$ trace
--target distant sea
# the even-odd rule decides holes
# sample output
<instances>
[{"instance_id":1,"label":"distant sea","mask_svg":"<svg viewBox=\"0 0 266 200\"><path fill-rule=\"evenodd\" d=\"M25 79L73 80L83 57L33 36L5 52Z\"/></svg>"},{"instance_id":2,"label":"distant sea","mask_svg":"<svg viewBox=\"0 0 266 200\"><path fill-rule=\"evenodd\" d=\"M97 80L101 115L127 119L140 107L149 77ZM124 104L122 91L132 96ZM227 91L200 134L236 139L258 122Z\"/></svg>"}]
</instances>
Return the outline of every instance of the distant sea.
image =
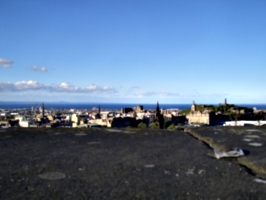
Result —
<instances>
[{"instance_id":1,"label":"distant sea","mask_svg":"<svg viewBox=\"0 0 266 200\"><path fill-rule=\"evenodd\" d=\"M146 104L124 103L70 103L62 102L48 103L49 102L45 103L44 104L45 109L54 109L58 110L65 109L86 109L91 110L91 109L96 107L97 109L100 105L102 111L103 110L119 110L122 108L132 108L137 106L138 105L142 105L144 110L151 110L149 109L155 110L156 108L156 103L154 104ZM38 103L30 102L1 102L0 100L0 109L28 109L41 107L42 103L36 102ZM190 108L191 104L159 104L161 109L177 109L182 110ZM255 108L259 110L266 110L266 104L236 104L234 105L241 106L251 108ZM217 106L218 105L212 104L213 105Z\"/></svg>"}]
</instances>

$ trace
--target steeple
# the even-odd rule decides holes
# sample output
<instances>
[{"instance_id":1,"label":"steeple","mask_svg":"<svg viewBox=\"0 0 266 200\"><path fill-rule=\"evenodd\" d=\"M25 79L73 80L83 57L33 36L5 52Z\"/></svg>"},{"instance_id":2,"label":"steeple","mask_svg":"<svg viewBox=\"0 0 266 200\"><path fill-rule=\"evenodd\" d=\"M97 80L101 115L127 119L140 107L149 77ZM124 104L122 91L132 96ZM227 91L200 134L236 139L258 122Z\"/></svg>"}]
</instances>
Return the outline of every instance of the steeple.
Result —
<instances>
[{"instance_id":1,"label":"steeple","mask_svg":"<svg viewBox=\"0 0 266 200\"><path fill-rule=\"evenodd\" d=\"M42 116L44 119L44 103L42 103Z\"/></svg>"},{"instance_id":2,"label":"steeple","mask_svg":"<svg viewBox=\"0 0 266 200\"><path fill-rule=\"evenodd\" d=\"M196 111L196 105L194 99L193 102L191 106L191 110L192 112Z\"/></svg>"},{"instance_id":3,"label":"steeple","mask_svg":"<svg viewBox=\"0 0 266 200\"><path fill-rule=\"evenodd\" d=\"M157 102L156 111L156 115L157 117L161 114L159 104L159 102Z\"/></svg>"},{"instance_id":4,"label":"steeple","mask_svg":"<svg viewBox=\"0 0 266 200\"><path fill-rule=\"evenodd\" d=\"M160 107L159 106L159 102L157 102L156 111L156 121L159 125L159 128L162 129L164 128L164 117L162 113L161 115Z\"/></svg>"},{"instance_id":5,"label":"steeple","mask_svg":"<svg viewBox=\"0 0 266 200\"><path fill-rule=\"evenodd\" d=\"M101 114L101 108L99 104L98 109L98 114Z\"/></svg>"}]
</instances>

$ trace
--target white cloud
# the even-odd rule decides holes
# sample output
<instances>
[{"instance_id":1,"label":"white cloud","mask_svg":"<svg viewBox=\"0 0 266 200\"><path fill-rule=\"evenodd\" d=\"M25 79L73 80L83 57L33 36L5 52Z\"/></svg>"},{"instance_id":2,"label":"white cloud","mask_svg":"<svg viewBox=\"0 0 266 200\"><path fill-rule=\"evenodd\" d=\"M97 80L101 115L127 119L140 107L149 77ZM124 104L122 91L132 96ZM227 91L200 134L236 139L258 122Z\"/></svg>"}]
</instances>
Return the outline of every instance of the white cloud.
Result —
<instances>
[{"instance_id":1,"label":"white cloud","mask_svg":"<svg viewBox=\"0 0 266 200\"><path fill-rule=\"evenodd\" d=\"M131 90L140 89L140 86L133 86L129 89Z\"/></svg>"},{"instance_id":2,"label":"white cloud","mask_svg":"<svg viewBox=\"0 0 266 200\"><path fill-rule=\"evenodd\" d=\"M11 92L23 91L32 90L37 90L44 89L45 87L44 85L40 84L36 81L29 80L31 81L24 81L11 83L9 82L0 82L0 92L6 91Z\"/></svg>"},{"instance_id":3,"label":"white cloud","mask_svg":"<svg viewBox=\"0 0 266 200\"><path fill-rule=\"evenodd\" d=\"M43 72L47 72L48 71L47 68L43 67L39 69L41 70L39 71Z\"/></svg>"},{"instance_id":4,"label":"white cloud","mask_svg":"<svg viewBox=\"0 0 266 200\"><path fill-rule=\"evenodd\" d=\"M49 91L54 92L66 92L83 93L87 93L96 92L100 93L109 92L116 92L116 90L114 88L105 86L104 87L98 86L93 84L88 86L83 87L79 87L71 85L67 83L63 82L58 86L51 86L49 87Z\"/></svg>"},{"instance_id":5,"label":"white cloud","mask_svg":"<svg viewBox=\"0 0 266 200\"><path fill-rule=\"evenodd\" d=\"M87 87L86 88L86 89L90 90L94 90L98 87L95 85L91 85Z\"/></svg>"},{"instance_id":6,"label":"white cloud","mask_svg":"<svg viewBox=\"0 0 266 200\"><path fill-rule=\"evenodd\" d=\"M18 90L37 90L44 89L45 87L44 85L40 84L36 81L29 80L31 81L26 81L16 82L14 83L14 87Z\"/></svg>"},{"instance_id":7,"label":"white cloud","mask_svg":"<svg viewBox=\"0 0 266 200\"><path fill-rule=\"evenodd\" d=\"M0 63L3 64L11 64L12 62L12 61L5 59L0 58Z\"/></svg>"},{"instance_id":8,"label":"white cloud","mask_svg":"<svg viewBox=\"0 0 266 200\"><path fill-rule=\"evenodd\" d=\"M36 66L32 66L28 68L34 71L46 72L49 70L47 68L43 67L40 68L40 69Z\"/></svg>"},{"instance_id":9,"label":"white cloud","mask_svg":"<svg viewBox=\"0 0 266 200\"><path fill-rule=\"evenodd\" d=\"M25 81L10 83L12 82L0 82L0 92L9 92L26 91L33 90L31 91L40 90L52 92L63 93L61 92L68 93L94 93L92 92L101 93L116 93L116 91L114 88L105 86L103 87L95 85L91 85L84 87L80 87L74 86L64 82L58 85L51 85L53 86L41 84L36 81L29 80L31 81Z\"/></svg>"},{"instance_id":10,"label":"white cloud","mask_svg":"<svg viewBox=\"0 0 266 200\"><path fill-rule=\"evenodd\" d=\"M35 71L39 70L38 69L38 67L37 66L33 66L29 68L32 70Z\"/></svg>"},{"instance_id":11,"label":"white cloud","mask_svg":"<svg viewBox=\"0 0 266 200\"><path fill-rule=\"evenodd\" d=\"M227 93L205 93L207 94L196 92L192 92L194 93L188 94L186 96L194 98L194 97L203 98L210 98L215 99L213 98L218 98L222 99L227 97L229 94Z\"/></svg>"},{"instance_id":12,"label":"white cloud","mask_svg":"<svg viewBox=\"0 0 266 200\"><path fill-rule=\"evenodd\" d=\"M141 97L149 97L153 96L166 97L170 97L181 96L183 95L178 93L164 92L157 92L152 91L148 92L142 92L136 93L136 96Z\"/></svg>"},{"instance_id":13,"label":"white cloud","mask_svg":"<svg viewBox=\"0 0 266 200\"><path fill-rule=\"evenodd\" d=\"M10 66L13 62L9 60L0 58L0 64L4 65L3 66L3 68L9 68L12 66Z\"/></svg>"},{"instance_id":14,"label":"white cloud","mask_svg":"<svg viewBox=\"0 0 266 200\"><path fill-rule=\"evenodd\" d=\"M61 83L59 87L64 88L68 88L69 84L65 83Z\"/></svg>"},{"instance_id":15,"label":"white cloud","mask_svg":"<svg viewBox=\"0 0 266 200\"><path fill-rule=\"evenodd\" d=\"M3 64L3 68L9 68L12 67L8 64Z\"/></svg>"}]
</instances>

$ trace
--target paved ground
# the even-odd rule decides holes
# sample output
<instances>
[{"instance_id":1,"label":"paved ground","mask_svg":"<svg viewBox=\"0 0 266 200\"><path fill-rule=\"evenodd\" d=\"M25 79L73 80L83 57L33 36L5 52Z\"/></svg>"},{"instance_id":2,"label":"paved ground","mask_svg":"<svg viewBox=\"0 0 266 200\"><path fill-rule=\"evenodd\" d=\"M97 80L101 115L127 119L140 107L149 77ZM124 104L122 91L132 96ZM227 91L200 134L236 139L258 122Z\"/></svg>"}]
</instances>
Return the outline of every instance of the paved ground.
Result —
<instances>
[{"instance_id":1,"label":"paved ground","mask_svg":"<svg viewBox=\"0 0 266 200\"><path fill-rule=\"evenodd\" d=\"M253 171L257 176L261 176L266 178L266 127L203 127L199 128L194 128L186 129L186 131L192 135L200 140L205 142L213 149L238 147L245 150L245 152L249 155L237 158L237 162L247 167Z\"/></svg>"},{"instance_id":2,"label":"paved ground","mask_svg":"<svg viewBox=\"0 0 266 200\"><path fill-rule=\"evenodd\" d=\"M209 156L213 151L208 146L189 134L181 131L154 130L100 129L0 129L0 158L1 162L0 173L0 199L266 199L266 184L244 167L239 165L236 159L218 160ZM250 150L248 157L253 156L253 150ZM218 134L222 134L222 130L217 130ZM212 130L209 130L211 136Z\"/></svg>"}]
</instances>

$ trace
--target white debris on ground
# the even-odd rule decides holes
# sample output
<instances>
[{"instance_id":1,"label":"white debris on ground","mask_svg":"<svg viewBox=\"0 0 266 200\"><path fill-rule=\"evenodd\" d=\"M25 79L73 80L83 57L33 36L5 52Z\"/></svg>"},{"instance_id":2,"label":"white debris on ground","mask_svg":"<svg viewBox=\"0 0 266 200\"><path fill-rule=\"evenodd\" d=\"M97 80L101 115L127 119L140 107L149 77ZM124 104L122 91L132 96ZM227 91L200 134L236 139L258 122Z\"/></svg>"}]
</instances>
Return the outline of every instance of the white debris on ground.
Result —
<instances>
[{"instance_id":1,"label":"white debris on ground","mask_svg":"<svg viewBox=\"0 0 266 200\"><path fill-rule=\"evenodd\" d=\"M249 142L253 140L253 139L248 138L244 138L243 141Z\"/></svg>"},{"instance_id":2,"label":"white debris on ground","mask_svg":"<svg viewBox=\"0 0 266 200\"><path fill-rule=\"evenodd\" d=\"M249 143L250 146L254 146L258 147L262 146L262 143Z\"/></svg>"},{"instance_id":3,"label":"white debris on ground","mask_svg":"<svg viewBox=\"0 0 266 200\"><path fill-rule=\"evenodd\" d=\"M111 132L121 132L121 130L115 129L105 129L106 131Z\"/></svg>"},{"instance_id":4,"label":"white debris on ground","mask_svg":"<svg viewBox=\"0 0 266 200\"><path fill-rule=\"evenodd\" d=\"M136 132L132 131L123 131L123 133L130 134L134 134Z\"/></svg>"},{"instance_id":5,"label":"white debris on ground","mask_svg":"<svg viewBox=\"0 0 266 200\"><path fill-rule=\"evenodd\" d=\"M214 152L216 158L219 159L223 157L236 157L243 156L245 155L243 150L239 148L231 148L229 149L215 149Z\"/></svg>"},{"instance_id":6,"label":"white debris on ground","mask_svg":"<svg viewBox=\"0 0 266 200\"><path fill-rule=\"evenodd\" d=\"M168 170L164 170L164 172L166 175L170 175L170 171Z\"/></svg>"},{"instance_id":7,"label":"white debris on ground","mask_svg":"<svg viewBox=\"0 0 266 200\"><path fill-rule=\"evenodd\" d=\"M253 132L262 132L260 130L254 129L248 129L244 131Z\"/></svg>"},{"instance_id":8,"label":"white debris on ground","mask_svg":"<svg viewBox=\"0 0 266 200\"><path fill-rule=\"evenodd\" d=\"M260 138L260 136L258 135L245 135L245 137L250 138Z\"/></svg>"},{"instance_id":9,"label":"white debris on ground","mask_svg":"<svg viewBox=\"0 0 266 200\"><path fill-rule=\"evenodd\" d=\"M260 178L255 178L254 181L259 183L263 183L266 184L266 181Z\"/></svg>"},{"instance_id":10,"label":"white debris on ground","mask_svg":"<svg viewBox=\"0 0 266 200\"><path fill-rule=\"evenodd\" d=\"M100 142L88 142L89 145L100 144L102 143Z\"/></svg>"},{"instance_id":11,"label":"white debris on ground","mask_svg":"<svg viewBox=\"0 0 266 200\"><path fill-rule=\"evenodd\" d=\"M147 164L143 166L146 168L154 168L155 166L155 164Z\"/></svg>"},{"instance_id":12,"label":"white debris on ground","mask_svg":"<svg viewBox=\"0 0 266 200\"><path fill-rule=\"evenodd\" d=\"M199 175L206 172L204 171L206 170L202 169L198 171L198 173Z\"/></svg>"},{"instance_id":13,"label":"white debris on ground","mask_svg":"<svg viewBox=\"0 0 266 200\"><path fill-rule=\"evenodd\" d=\"M186 175L190 175L194 174L194 169L188 169L188 172L187 170Z\"/></svg>"},{"instance_id":14,"label":"white debris on ground","mask_svg":"<svg viewBox=\"0 0 266 200\"><path fill-rule=\"evenodd\" d=\"M112 129L114 128L110 129L105 129L106 131L111 132L116 132L128 134L134 134L135 132L136 131L126 130Z\"/></svg>"},{"instance_id":15,"label":"white debris on ground","mask_svg":"<svg viewBox=\"0 0 266 200\"><path fill-rule=\"evenodd\" d=\"M252 135L248 134L250 135L245 135L243 141L250 142L254 140L255 139L257 139L262 138L258 135ZM249 143L249 145L254 146L262 146L262 144L258 143Z\"/></svg>"},{"instance_id":16,"label":"white debris on ground","mask_svg":"<svg viewBox=\"0 0 266 200\"><path fill-rule=\"evenodd\" d=\"M85 166L81 167L83 168L79 168L79 171L85 171Z\"/></svg>"},{"instance_id":17,"label":"white debris on ground","mask_svg":"<svg viewBox=\"0 0 266 200\"><path fill-rule=\"evenodd\" d=\"M57 180L61 179L66 178L66 175L64 173L58 172L49 172L42 174L38 175L40 178L44 179L53 180Z\"/></svg>"},{"instance_id":18,"label":"white debris on ground","mask_svg":"<svg viewBox=\"0 0 266 200\"><path fill-rule=\"evenodd\" d=\"M76 136L86 136L88 134L81 132L76 134L74 135Z\"/></svg>"}]
</instances>

